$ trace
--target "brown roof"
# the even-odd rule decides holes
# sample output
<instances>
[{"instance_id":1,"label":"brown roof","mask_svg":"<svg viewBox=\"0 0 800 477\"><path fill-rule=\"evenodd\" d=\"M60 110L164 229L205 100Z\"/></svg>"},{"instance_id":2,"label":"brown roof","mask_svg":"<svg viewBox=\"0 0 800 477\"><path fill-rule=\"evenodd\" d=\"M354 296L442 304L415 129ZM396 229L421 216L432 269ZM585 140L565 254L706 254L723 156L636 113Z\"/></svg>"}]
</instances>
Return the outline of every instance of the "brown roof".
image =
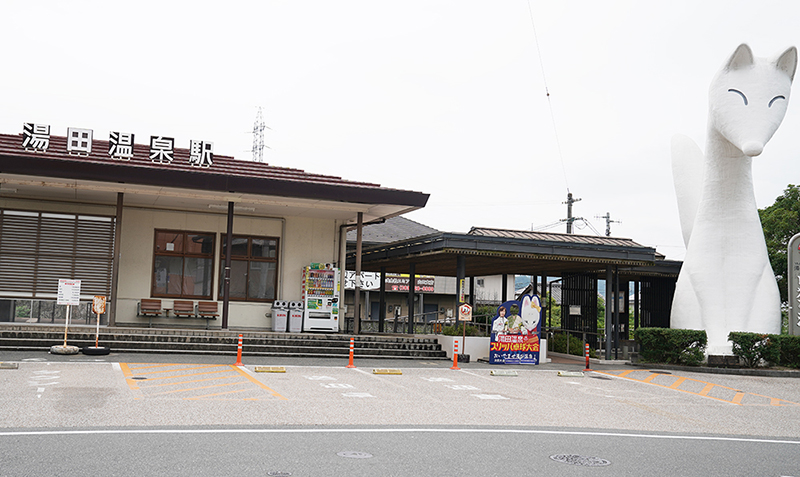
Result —
<instances>
[{"instance_id":1,"label":"brown roof","mask_svg":"<svg viewBox=\"0 0 800 477\"><path fill-rule=\"evenodd\" d=\"M567 243L598 245L629 246L633 246L640 247L641 245L630 239L624 238L619 238L558 233L525 231L476 227L472 227L468 234L488 237L511 238L531 240L549 240Z\"/></svg>"},{"instance_id":2,"label":"brown roof","mask_svg":"<svg viewBox=\"0 0 800 477\"><path fill-rule=\"evenodd\" d=\"M199 168L189 164L189 149L175 147L172 164L153 163L149 157L149 145L135 144L132 158L127 161L112 159L108 154L108 141L93 139L90 155L77 155L67 153L67 137L51 135L48 149L44 152L28 151L22 147L22 135L0 134L0 173L8 173L162 186L260 194L267 195L334 200L346 202L398 204L424 208L429 194L382 187L378 184L345 180L340 177L309 173L302 170L249 161L237 160L230 156L214 154L213 165L207 168Z\"/></svg>"}]
</instances>

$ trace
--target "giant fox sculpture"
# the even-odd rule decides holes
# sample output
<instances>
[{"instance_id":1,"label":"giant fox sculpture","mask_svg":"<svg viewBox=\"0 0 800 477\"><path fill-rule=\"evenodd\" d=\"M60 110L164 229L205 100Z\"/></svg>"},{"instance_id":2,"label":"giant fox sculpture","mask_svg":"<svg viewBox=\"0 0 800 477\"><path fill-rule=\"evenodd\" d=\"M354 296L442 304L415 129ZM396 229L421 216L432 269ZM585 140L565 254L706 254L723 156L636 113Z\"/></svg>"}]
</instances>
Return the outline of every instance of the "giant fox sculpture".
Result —
<instances>
[{"instance_id":1,"label":"giant fox sculpture","mask_svg":"<svg viewBox=\"0 0 800 477\"><path fill-rule=\"evenodd\" d=\"M798 60L796 47L791 47L774 59L755 58L747 44L738 47L712 81L709 92L708 131L705 154L686 136L676 135L672 141L672 157L673 175L686 254L677 283L672 305L671 324L672 328L705 329L708 337L707 354L730 354L731 346L726 339L730 330L779 334L781 322L779 291L770 265L753 189L751 158L759 155L782 121L789 101L790 91Z\"/></svg>"}]
</instances>

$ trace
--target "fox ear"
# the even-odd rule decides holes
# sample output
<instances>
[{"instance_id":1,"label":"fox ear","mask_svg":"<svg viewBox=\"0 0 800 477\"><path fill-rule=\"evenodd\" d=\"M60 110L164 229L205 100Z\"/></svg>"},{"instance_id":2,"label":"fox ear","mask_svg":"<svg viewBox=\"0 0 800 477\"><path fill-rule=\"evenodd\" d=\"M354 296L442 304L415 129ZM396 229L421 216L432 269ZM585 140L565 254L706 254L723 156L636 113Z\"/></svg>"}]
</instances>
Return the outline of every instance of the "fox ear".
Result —
<instances>
[{"instance_id":1,"label":"fox ear","mask_svg":"<svg viewBox=\"0 0 800 477\"><path fill-rule=\"evenodd\" d=\"M752 66L754 63L754 59L753 54L750 48L747 44L740 44L730 58L726 66L726 69L733 70Z\"/></svg>"},{"instance_id":2,"label":"fox ear","mask_svg":"<svg viewBox=\"0 0 800 477\"><path fill-rule=\"evenodd\" d=\"M793 46L792 46L779 56L775 63L778 70L784 72L793 80L797 65L798 59L797 49Z\"/></svg>"}]
</instances>

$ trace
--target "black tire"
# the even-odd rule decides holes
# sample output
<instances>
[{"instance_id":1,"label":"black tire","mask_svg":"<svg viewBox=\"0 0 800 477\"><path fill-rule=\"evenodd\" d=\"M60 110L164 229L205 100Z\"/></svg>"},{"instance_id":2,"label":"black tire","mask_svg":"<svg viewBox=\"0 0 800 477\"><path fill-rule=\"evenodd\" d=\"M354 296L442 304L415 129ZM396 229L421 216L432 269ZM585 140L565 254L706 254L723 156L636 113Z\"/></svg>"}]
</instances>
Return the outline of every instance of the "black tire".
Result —
<instances>
[{"instance_id":1,"label":"black tire","mask_svg":"<svg viewBox=\"0 0 800 477\"><path fill-rule=\"evenodd\" d=\"M92 347L89 346L81 348L84 355L106 355L110 353L110 348L106 347Z\"/></svg>"}]
</instances>

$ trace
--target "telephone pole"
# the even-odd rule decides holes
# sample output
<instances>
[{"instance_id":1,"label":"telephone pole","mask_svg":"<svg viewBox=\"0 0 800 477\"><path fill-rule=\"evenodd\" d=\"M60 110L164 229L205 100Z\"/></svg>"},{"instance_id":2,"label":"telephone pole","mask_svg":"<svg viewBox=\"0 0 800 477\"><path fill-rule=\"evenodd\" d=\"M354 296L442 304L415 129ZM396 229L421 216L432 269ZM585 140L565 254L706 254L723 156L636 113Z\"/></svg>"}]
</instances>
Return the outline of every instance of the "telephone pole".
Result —
<instances>
[{"instance_id":1,"label":"telephone pole","mask_svg":"<svg viewBox=\"0 0 800 477\"><path fill-rule=\"evenodd\" d=\"M572 204L581 200L580 198L574 199L572 193L568 191L567 197L567 201L562 203L567 204L567 219L562 219L563 222L564 220L567 224L566 234L572 234L573 229L572 225L574 221L580 219L573 217L572 210Z\"/></svg>"},{"instance_id":2,"label":"telephone pole","mask_svg":"<svg viewBox=\"0 0 800 477\"><path fill-rule=\"evenodd\" d=\"M610 212L607 212L606 215L602 216L596 216L596 218L600 218L605 219L606 223L606 229L605 234L607 237L611 235L611 223L622 223L621 221L617 221L611 220Z\"/></svg>"}]
</instances>

